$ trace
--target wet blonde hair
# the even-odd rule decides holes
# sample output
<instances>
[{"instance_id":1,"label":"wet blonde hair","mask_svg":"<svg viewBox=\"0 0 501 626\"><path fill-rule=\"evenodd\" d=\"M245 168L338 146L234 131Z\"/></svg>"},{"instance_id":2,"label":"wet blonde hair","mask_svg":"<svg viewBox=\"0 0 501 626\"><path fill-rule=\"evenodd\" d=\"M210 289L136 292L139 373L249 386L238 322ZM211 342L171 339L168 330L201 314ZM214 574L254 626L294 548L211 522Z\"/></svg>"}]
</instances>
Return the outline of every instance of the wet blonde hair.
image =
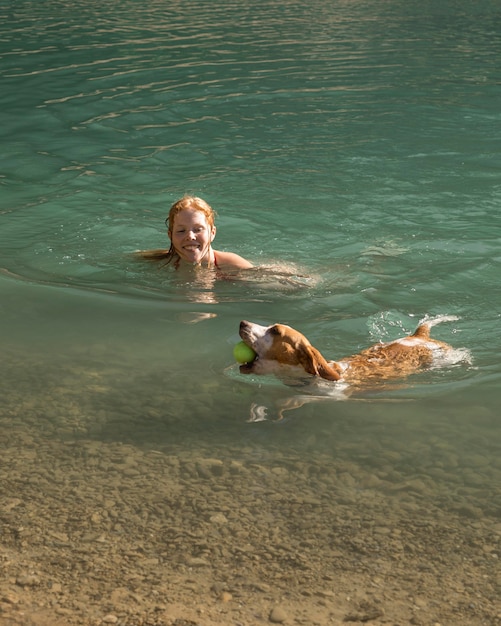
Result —
<instances>
[{"instance_id":1,"label":"wet blonde hair","mask_svg":"<svg viewBox=\"0 0 501 626\"><path fill-rule=\"evenodd\" d=\"M204 214L210 227L213 228L215 221L216 213L208 203L202 199L196 196L185 195L171 206L168 216L165 221L166 225L168 228L169 233L172 232L176 215L183 210L187 210L198 211Z\"/></svg>"}]
</instances>

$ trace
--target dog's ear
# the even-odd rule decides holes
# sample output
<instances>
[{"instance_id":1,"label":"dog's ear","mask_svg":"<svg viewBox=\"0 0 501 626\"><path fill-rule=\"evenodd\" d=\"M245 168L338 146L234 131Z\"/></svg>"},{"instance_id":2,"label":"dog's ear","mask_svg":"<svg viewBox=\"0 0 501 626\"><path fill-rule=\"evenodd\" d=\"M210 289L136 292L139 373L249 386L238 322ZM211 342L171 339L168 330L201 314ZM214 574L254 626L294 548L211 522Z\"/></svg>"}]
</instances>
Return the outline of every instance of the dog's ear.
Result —
<instances>
[{"instance_id":1,"label":"dog's ear","mask_svg":"<svg viewBox=\"0 0 501 626\"><path fill-rule=\"evenodd\" d=\"M300 365L304 368L307 373L320 377L327 380L337 381L340 377L339 373L332 367L328 363L318 350L312 346L301 345L298 350L298 356Z\"/></svg>"},{"instance_id":2,"label":"dog's ear","mask_svg":"<svg viewBox=\"0 0 501 626\"><path fill-rule=\"evenodd\" d=\"M324 379L332 381L338 381L340 378L340 372L338 371L338 367L325 361L319 371L319 375Z\"/></svg>"}]
</instances>

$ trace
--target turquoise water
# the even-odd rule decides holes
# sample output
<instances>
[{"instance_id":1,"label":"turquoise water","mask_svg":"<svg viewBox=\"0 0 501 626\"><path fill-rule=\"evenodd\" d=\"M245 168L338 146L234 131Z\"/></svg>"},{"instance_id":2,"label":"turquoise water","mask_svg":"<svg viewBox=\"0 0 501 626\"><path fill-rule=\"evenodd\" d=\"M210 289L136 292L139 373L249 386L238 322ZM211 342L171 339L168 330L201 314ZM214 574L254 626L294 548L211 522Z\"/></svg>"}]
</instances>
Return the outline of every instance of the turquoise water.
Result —
<instances>
[{"instance_id":1,"label":"turquoise water","mask_svg":"<svg viewBox=\"0 0 501 626\"><path fill-rule=\"evenodd\" d=\"M238 445L298 447L312 434L320 449L346 445L345 454L360 459L369 438L405 449L416 439L465 457L472 447L498 469L499 443L501 213L500 100L501 11L497 2L308 2L135 2L0 2L1 146L0 257L3 417L50 436L78 436L127 441L140 445ZM252 402L273 407L275 400L295 394L274 380L246 378L239 374L231 355L241 318L266 324L281 320L299 329L330 358L340 358L376 342L409 333L423 316L456 315L459 320L434 328L435 336L471 353L471 361L414 377L406 387L363 400L306 405L281 425L247 423ZM213 282L134 260L131 251L167 245L164 220L171 203L188 191L204 197L218 212L217 248L235 251L267 269ZM413 457L408 472L418 471L420 459Z\"/></svg>"}]
</instances>

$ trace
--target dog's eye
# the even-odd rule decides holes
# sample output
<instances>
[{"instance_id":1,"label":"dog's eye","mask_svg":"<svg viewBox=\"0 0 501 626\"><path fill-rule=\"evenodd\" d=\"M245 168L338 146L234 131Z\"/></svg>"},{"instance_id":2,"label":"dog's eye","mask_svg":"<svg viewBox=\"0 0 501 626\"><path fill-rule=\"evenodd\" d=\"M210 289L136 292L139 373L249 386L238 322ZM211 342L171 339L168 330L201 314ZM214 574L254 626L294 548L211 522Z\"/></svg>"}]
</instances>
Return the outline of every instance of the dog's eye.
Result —
<instances>
[{"instance_id":1,"label":"dog's eye","mask_svg":"<svg viewBox=\"0 0 501 626\"><path fill-rule=\"evenodd\" d=\"M269 331L271 335L277 336L281 334L281 332L279 327L275 325L270 328Z\"/></svg>"}]
</instances>

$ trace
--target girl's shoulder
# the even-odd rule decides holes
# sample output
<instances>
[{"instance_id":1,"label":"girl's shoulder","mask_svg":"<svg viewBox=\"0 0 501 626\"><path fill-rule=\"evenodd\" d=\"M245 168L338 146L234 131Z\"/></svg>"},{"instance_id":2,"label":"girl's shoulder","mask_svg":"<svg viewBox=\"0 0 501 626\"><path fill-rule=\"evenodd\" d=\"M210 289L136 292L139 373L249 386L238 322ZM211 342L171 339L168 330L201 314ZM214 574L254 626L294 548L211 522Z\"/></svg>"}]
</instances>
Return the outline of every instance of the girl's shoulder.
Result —
<instances>
[{"instance_id":1,"label":"girl's shoulder","mask_svg":"<svg viewBox=\"0 0 501 626\"><path fill-rule=\"evenodd\" d=\"M217 268L226 267L230 267L244 269L252 268L254 266L250 262L236 253L230 252L218 251L214 250L215 264Z\"/></svg>"}]
</instances>

